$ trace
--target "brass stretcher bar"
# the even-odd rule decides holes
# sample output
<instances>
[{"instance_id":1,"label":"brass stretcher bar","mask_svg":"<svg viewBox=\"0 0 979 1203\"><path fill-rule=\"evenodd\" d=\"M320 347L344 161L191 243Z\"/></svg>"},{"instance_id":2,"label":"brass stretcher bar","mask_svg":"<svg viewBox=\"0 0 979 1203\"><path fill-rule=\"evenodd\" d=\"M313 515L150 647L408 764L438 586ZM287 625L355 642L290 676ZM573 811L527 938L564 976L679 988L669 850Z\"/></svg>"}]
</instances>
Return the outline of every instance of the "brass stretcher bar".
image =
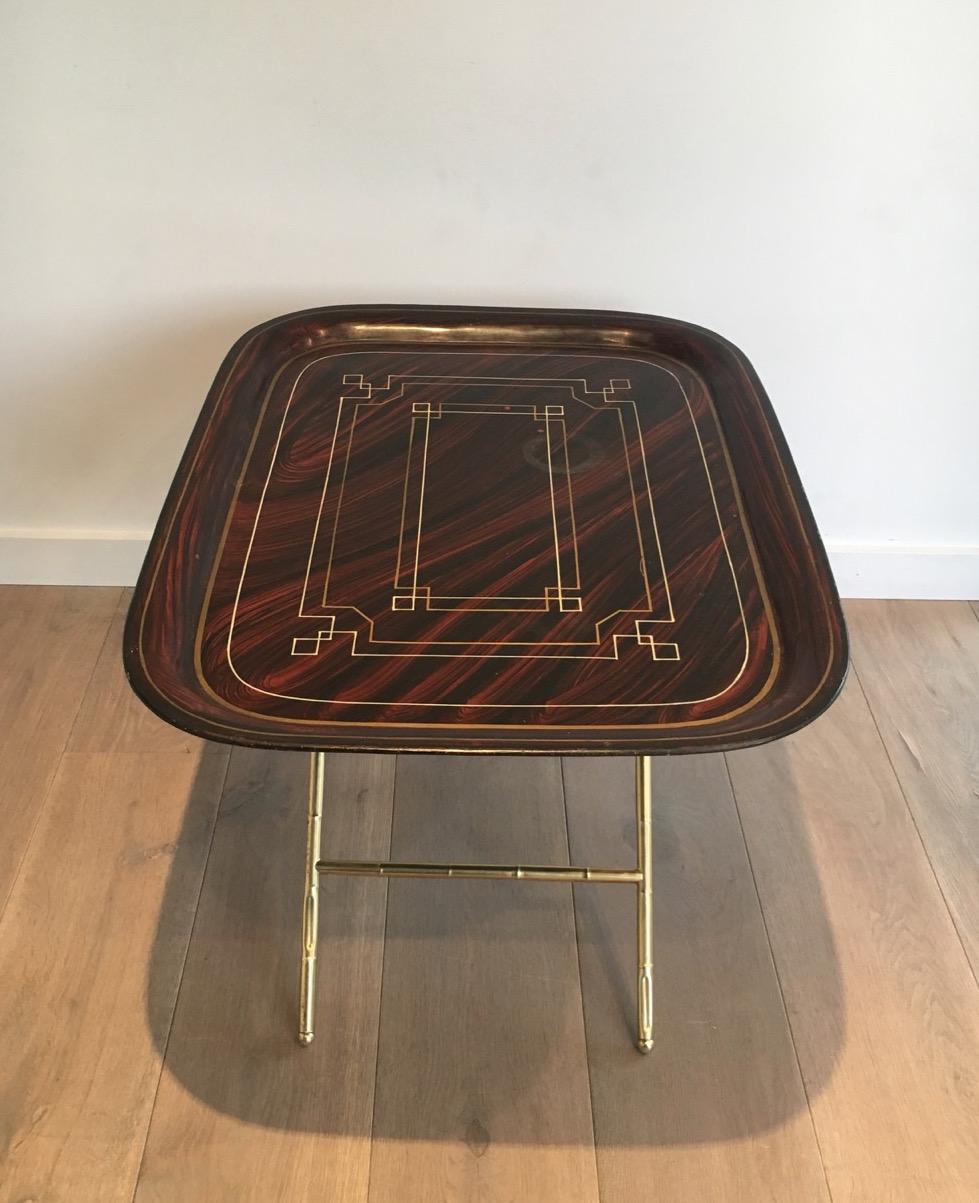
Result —
<instances>
[{"instance_id":1,"label":"brass stretcher bar","mask_svg":"<svg viewBox=\"0 0 979 1203\"><path fill-rule=\"evenodd\" d=\"M308 1046L313 1040L314 994L318 928L319 878L322 874L383 877L498 879L563 882L627 883L637 886L637 1048L648 1053L653 1045L652 867L651 756L636 756L637 865L635 869L564 866L476 864L444 864L380 861L320 860L326 757L322 751L311 754L300 990L299 1042Z\"/></svg>"},{"instance_id":2,"label":"brass stretcher bar","mask_svg":"<svg viewBox=\"0 0 979 1203\"><path fill-rule=\"evenodd\" d=\"M642 872L638 870L578 867L544 866L509 866L490 864L441 864L400 862L318 861L315 868L319 874L358 875L381 877L413 877L507 879L568 882L642 882Z\"/></svg>"}]
</instances>

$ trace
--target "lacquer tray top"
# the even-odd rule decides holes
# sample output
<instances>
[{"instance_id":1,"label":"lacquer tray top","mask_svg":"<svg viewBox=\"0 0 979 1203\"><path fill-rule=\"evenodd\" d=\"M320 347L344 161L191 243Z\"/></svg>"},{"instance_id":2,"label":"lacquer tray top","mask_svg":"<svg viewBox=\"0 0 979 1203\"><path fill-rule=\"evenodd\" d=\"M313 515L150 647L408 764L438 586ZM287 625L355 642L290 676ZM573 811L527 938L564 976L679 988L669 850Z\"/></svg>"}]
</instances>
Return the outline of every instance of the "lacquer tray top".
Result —
<instances>
[{"instance_id":1,"label":"lacquer tray top","mask_svg":"<svg viewBox=\"0 0 979 1203\"><path fill-rule=\"evenodd\" d=\"M846 636L835 587L806 499L770 404L746 358L729 342L702 328L662 318L610 312L369 306L317 309L276 319L245 333L222 364L175 477L139 580L125 632L125 664L134 689L163 719L210 740L282 748L540 752L692 752L749 745L786 734L810 721L834 699L846 671Z\"/></svg>"}]
</instances>

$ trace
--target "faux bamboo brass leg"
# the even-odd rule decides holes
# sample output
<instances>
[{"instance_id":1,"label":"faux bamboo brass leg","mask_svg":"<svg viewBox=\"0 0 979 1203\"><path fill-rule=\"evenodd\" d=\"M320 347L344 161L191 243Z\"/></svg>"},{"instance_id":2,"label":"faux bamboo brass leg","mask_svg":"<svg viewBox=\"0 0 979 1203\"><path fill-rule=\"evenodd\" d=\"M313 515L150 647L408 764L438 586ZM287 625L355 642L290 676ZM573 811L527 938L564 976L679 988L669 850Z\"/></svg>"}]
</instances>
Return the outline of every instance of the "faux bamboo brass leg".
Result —
<instances>
[{"instance_id":1,"label":"faux bamboo brass leg","mask_svg":"<svg viewBox=\"0 0 979 1203\"><path fill-rule=\"evenodd\" d=\"M653 904L652 851L652 757L645 755L636 757L636 792L638 867L641 873L641 880L637 885L638 907L637 921L638 941L637 1010L638 1025L637 1044L640 1052L647 1053L653 1048Z\"/></svg>"},{"instance_id":2,"label":"faux bamboo brass leg","mask_svg":"<svg viewBox=\"0 0 979 1203\"><path fill-rule=\"evenodd\" d=\"M618 882L634 884L637 890L638 969L637 974L637 1046L645 1054L653 1048L653 924L651 756L636 756L637 865L634 869L536 865L462 864L320 860L325 767L325 753L312 753L310 767L307 844L305 868L298 1041L309 1046L314 1036L314 1002L318 923L318 885L320 873L383 877L501 878L567 882Z\"/></svg>"},{"instance_id":3,"label":"faux bamboo brass leg","mask_svg":"<svg viewBox=\"0 0 979 1203\"><path fill-rule=\"evenodd\" d=\"M313 1025L318 924L318 864L320 852L324 787L325 753L315 752L310 756L307 845L305 867L305 882L302 925L302 949L300 982L299 1027L298 1037L301 1044L307 1046L312 1042L314 1033Z\"/></svg>"}]
</instances>

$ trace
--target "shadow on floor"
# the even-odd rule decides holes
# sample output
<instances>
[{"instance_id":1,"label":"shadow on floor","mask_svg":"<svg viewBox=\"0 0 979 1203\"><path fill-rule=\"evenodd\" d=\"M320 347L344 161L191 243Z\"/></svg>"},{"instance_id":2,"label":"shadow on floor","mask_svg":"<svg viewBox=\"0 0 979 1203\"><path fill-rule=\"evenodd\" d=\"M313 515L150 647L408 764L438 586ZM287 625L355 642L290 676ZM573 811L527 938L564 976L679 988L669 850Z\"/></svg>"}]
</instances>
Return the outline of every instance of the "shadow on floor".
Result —
<instances>
[{"instance_id":1,"label":"shadow on floor","mask_svg":"<svg viewBox=\"0 0 979 1203\"><path fill-rule=\"evenodd\" d=\"M581 1040L582 997L560 983L578 981L569 886L506 882L392 882L389 907L381 880L327 878L322 889L317 1040L301 1050L294 1038L304 826L306 757L235 749L220 810L172 1027L173 957L154 955L149 974L149 1020L168 1073L205 1106L263 1127L390 1139L469 1140L474 1123L498 1139L549 1144L591 1143L593 1136ZM751 940L766 939L760 911L725 905L731 893L754 897L747 859L738 851L708 906L688 892L702 888L684 867L704 852L682 818L685 763L677 760L656 806L658 1046L647 1059L632 1050L634 902L627 886L578 886L578 925L593 1097L603 1113L597 1139L607 1145L677 1145L738 1139L777 1129L806 1107L773 971L744 964L739 953L745 923L759 925ZM845 1028L844 998L816 872L809 856L803 798L795 791L777 799L779 827L800 851L795 873L800 898L810 898L807 938L824 950L813 962L821 999L832 1001L820 1027L839 1038L819 1049L807 1088L813 1097L830 1078ZM473 775L505 771L510 788L495 801L504 828L508 807L535 805L540 759L401 757L425 774L454 759ZM632 840L632 799L621 763L607 762L615 787L603 801L617 838ZM349 757L346 764L348 804L356 810L389 804L372 788L356 784L370 757ZM166 931L168 911L187 907L188 880L180 841L159 927ZM185 830L193 832L216 800L198 788L189 801ZM508 970L488 975L473 968L481 947L493 947L493 964ZM759 1007L773 1018L771 1039L756 1021ZM717 820L734 801L719 790ZM335 855L366 855L354 841ZM387 935L382 996L381 955L386 920ZM434 891L423 905L410 891ZM699 827L712 828L709 802ZM375 1057L380 1007L381 1057ZM421 846L440 834L419 832ZM580 1105L563 1095L583 1090ZM699 1020L706 1005L715 1020Z\"/></svg>"}]
</instances>

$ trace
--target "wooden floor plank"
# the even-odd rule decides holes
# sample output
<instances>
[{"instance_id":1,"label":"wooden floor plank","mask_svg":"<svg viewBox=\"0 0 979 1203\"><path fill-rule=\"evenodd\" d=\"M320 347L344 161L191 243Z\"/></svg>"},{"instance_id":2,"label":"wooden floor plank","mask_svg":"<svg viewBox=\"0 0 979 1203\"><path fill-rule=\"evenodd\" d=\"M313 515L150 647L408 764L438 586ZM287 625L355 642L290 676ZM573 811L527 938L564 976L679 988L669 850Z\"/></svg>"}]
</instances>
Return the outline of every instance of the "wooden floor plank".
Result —
<instances>
[{"instance_id":1,"label":"wooden floor plank","mask_svg":"<svg viewBox=\"0 0 979 1203\"><path fill-rule=\"evenodd\" d=\"M102 644L69 741L0 926L0 981L4 981L4 1005L0 1011L0 1158L0 1200L130 1201L155 1094L228 756L227 750L186 739L148 713L130 692L122 671L119 590L70 592L66 611L52 622L70 622L70 613L81 606L77 637L94 641L90 606L102 616ZM53 691L47 718L68 737L73 694ZM58 677L73 673L71 652L55 642L51 662Z\"/></svg>"},{"instance_id":2,"label":"wooden floor plank","mask_svg":"<svg viewBox=\"0 0 979 1203\"><path fill-rule=\"evenodd\" d=\"M979 992L857 680L851 679L836 706L810 728L777 744L729 755L729 764L834 1203L973 1203L979 1196Z\"/></svg>"},{"instance_id":3,"label":"wooden floor plank","mask_svg":"<svg viewBox=\"0 0 979 1203\"><path fill-rule=\"evenodd\" d=\"M324 878L321 889L317 1036L307 1050L297 1043L297 985L304 855L307 756L235 749L223 799L136 1197L138 1203L267 1203L271 1200L352 1203L366 1199L378 1021L386 883L377 880ZM324 837L325 855L384 859L389 853L394 757L347 755L328 758Z\"/></svg>"},{"instance_id":4,"label":"wooden floor plank","mask_svg":"<svg viewBox=\"0 0 979 1203\"><path fill-rule=\"evenodd\" d=\"M181 731L158 718L137 699L125 680L122 662L123 630L132 590L122 590L112 619L105 645L92 674L85 706L80 710L68 744L68 751L114 751L167 752L198 755L203 742Z\"/></svg>"},{"instance_id":5,"label":"wooden floor plank","mask_svg":"<svg viewBox=\"0 0 979 1203\"><path fill-rule=\"evenodd\" d=\"M750 1203L762 1199L803 1202L828 1199L823 1171L723 757L659 759L654 766L654 852L656 1004L656 1045L649 1057L640 1056L632 1044L635 1023L636 899L632 887L584 884L574 887L602 1203L642 1203L656 1197L675 1203ZM634 761L621 758L564 760L572 857L576 863L632 866L636 858Z\"/></svg>"},{"instance_id":6,"label":"wooden floor plank","mask_svg":"<svg viewBox=\"0 0 979 1203\"><path fill-rule=\"evenodd\" d=\"M523 1200L597 1203L597 1185L571 894L567 885L526 881L414 880L390 882L370 1195L371 1203L418 1200ZM567 849L559 762L533 758L404 756L399 758L393 853L397 859L566 864Z\"/></svg>"},{"instance_id":7,"label":"wooden floor plank","mask_svg":"<svg viewBox=\"0 0 979 1203\"><path fill-rule=\"evenodd\" d=\"M225 757L222 751L206 749L198 755L65 753L0 926L0 974L5 999L0 1016L0 1182L0 1200L13 1203L29 1199L113 1203L130 1200L162 1061L153 1028L169 1022L189 933Z\"/></svg>"},{"instance_id":8,"label":"wooden floor plank","mask_svg":"<svg viewBox=\"0 0 979 1203\"><path fill-rule=\"evenodd\" d=\"M228 752L188 738L146 713L123 682L118 651L124 602L105 638L119 591L22 589L0 593L0 618L16 672L0 675L0 819L16 833L17 805L32 807L15 860L21 864L0 927L0 1203L129 1203L138 1180L138 1202L430 1199L604 1200L825 1200L817 1137L834 1203L971 1203L979 1197L979 995L935 873L968 945L974 728L976 618L966 604L860 603L849 608L857 665L887 751L856 681L826 718L788 741L729 757L753 864L747 866L720 756L656 762L657 1046L649 1059L632 1052L634 895L628 886L576 887L597 1148L594 1139L568 888L526 883L324 880L318 1040L306 1051L293 1041L306 758L236 750L218 827L213 824ZM557 762L533 759L401 757L395 856L433 859L566 860ZM574 859L629 864L634 856L631 762L568 759L566 777ZM387 857L394 772L393 758L334 757L327 843L337 856ZM752 889L754 869L796 1044L793 1054ZM190 935L212 830L216 833L195 933ZM386 889L390 889L389 950L380 991ZM794 1054L811 1101L816 1135L810 1130Z\"/></svg>"},{"instance_id":9,"label":"wooden floor plank","mask_svg":"<svg viewBox=\"0 0 979 1203\"><path fill-rule=\"evenodd\" d=\"M0 640L4 649L0 685L0 831L0 913L4 906L68 738L119 599L119 588L74 588L0 585Z\"/></svg>"},{"instance_id":10,"label":"wooden floor plank","mask_svg":"<svg viewBox=\"0 0 979 1203\"><path fill-rule=\"evenodd\" d=\"M976 975L979 976L979 623L967 602L924 602L859 601L847 604L853 659L863 688Z\"/></svg>"}]
</instances>

